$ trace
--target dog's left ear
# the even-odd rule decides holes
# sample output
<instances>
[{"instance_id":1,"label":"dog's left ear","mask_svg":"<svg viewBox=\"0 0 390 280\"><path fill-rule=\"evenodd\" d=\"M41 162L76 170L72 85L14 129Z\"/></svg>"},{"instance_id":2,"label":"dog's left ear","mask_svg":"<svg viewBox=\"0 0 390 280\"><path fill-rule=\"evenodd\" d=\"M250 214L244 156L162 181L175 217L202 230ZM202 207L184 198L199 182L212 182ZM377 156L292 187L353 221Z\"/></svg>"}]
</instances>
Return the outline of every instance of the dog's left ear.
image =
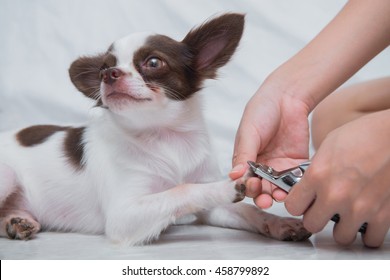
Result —
<instances>
[{"instance_id":1,"label":"dog's left ear","mask_svg":"<svg viewBox=\"0 0 390 280\"><path fill-rule=\"evenodd\" d=\"M204 78L216 78L216 73L218 68L224 65L228 62L235 51L243 34L244 24L244 15L232 13L228 13L213 19L190 31L183 40L182 43L186 44L194 55L194 70Z\"/></svg>"},{"instance_id":2,"label":"dog's left ear","mask_svg":"<svg viewBox=\"0 0 390 280\"><path fill-rule=\"evenodd\" d=\"M77 89L82 92L85 96L97 100L99 97L100 81L100 74L101 68L103 64L104 58L104 54L100 54L95 56L87 56L81 57L74 61L71 65L69 69L69 75L71 80Z\"/></svg>"}]
</instances>

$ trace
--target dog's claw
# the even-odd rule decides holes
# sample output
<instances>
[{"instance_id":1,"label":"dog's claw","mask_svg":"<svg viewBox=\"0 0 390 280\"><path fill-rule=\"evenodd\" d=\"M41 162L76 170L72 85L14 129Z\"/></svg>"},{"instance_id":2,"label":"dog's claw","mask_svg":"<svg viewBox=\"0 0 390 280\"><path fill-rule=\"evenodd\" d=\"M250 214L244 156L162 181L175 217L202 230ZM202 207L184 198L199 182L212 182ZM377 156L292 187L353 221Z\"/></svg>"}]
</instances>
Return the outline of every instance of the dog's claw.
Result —
<instances>
[{"instance_id":1,"label":"dog's claw","mask_svg":"<svg viewBox=\"0 0 390 280\"><path fill-rule=\"evenodd\" d=\"M236 196L233 202L234 203L241 201L245 198L245 194L246 188L245 184L236 184L235 186L236 192L237 190Z\"/></svg>"}]
</instances>

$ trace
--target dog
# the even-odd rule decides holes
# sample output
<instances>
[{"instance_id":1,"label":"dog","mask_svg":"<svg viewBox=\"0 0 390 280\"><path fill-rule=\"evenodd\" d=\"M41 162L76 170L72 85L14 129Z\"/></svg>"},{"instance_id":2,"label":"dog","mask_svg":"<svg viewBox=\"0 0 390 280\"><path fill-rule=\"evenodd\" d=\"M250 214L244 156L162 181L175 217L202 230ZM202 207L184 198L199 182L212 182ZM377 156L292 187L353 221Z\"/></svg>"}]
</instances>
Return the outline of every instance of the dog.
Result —
<instances>
[{"instance_id":1,"label":"dog","mask_svg":"<svg viewBox=\"0 0 390 280\"><path fill-rule=\"evenodd\" d=\"M69 67L69 75L76 88L95 103L90 120L87 124L78 127L47 125L38 125L0 134L0 236L24 240L31 239L41 230L104 234L113 241L136 245L148 243L156 239L164 229L189 215L195 215L198 221L208 225L240 229L255 232L280 240L306 240L310 235L299 219L275 216L247 203L239 202L245 198L245 182L250 173L236 181L222 180L212 153L202 112L199 92L205 80L216 78L217 70L228 62L239 44L244 28L244 14L227 13L213 18L190 31L180 42L163 35L136 33L115 41L106 52L93 56L80 57Z\"/></svg>"}]
</instances>

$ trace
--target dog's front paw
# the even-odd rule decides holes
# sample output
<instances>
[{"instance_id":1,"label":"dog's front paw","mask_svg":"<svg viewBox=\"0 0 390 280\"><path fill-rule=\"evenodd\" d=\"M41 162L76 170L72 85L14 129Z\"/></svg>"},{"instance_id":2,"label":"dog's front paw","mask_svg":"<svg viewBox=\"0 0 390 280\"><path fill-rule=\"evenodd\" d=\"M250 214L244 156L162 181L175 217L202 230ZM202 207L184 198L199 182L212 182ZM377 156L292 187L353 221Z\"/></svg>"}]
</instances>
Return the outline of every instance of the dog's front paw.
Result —
<instances>
[{"instance_id":1,"label":"dog's front paw","mask_svg":"<svg viewBox=\"0 0 390 280\"><path fill-rule=\"evenodd\" d=\"M7 221L6 226L6 232L9 238L14 239L26 240L32 238L34 234L38 232L40 229L40 224L36 221L18 217L12 217Z\"/></svg>"},{"instance_id":2,"label":"dog's front paw","mask_svg":"<svg viewBox=\"0 0 390 280\"><path fill-rule=\"evenodd\" d=\"M266 224L268 234L273 238L284 241L303 241L308 239L312 234L304 228L302 220L294 218L286 217L275 217L275 220L271 221Z\"/></svg>"},{"instance_id":3,"label":"dog's front paw","mask_svg":"<svg viewBox=\"0 0 390 280\"><path fill-rule=\"evenodd\" d=\"M245 195L246 185L242 183L236 183L235 187L236 193L235 200L234 198L233 203L235 203L241 201L245 198Z\"/></svg>"},{"instance_id":4,"label":"dog's front paw","mask_svg":"<svg viewBox=\"0 0 390 280\"><path fill-rule=\"evenodd\" d=\"M236 196L234 200L232 201L235 203L241 201L245 198L246 194L246 188L247 180L255 176L254 173L249 170L245 173L245 175L238 179L234 181L235 183Z\"/></svg>"}]
</instances>

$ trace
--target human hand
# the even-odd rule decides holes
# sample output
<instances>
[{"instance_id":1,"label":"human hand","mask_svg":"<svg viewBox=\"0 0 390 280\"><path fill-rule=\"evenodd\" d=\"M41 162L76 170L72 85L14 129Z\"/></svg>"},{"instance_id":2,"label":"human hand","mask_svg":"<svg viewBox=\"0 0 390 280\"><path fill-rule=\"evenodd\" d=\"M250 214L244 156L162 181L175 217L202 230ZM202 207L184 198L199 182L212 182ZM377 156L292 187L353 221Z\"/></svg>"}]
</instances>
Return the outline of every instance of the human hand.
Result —
<instances>
[{"instance_id":1,"label":"human hand","mask_svg":"<svg viewBox=\"0 0 390 280\"><path fill-rule=\"evenodd\" d=\"M244 175L248 167L247 160L266 164L280 170L288 168L308 159L309 134L308 119L309 109L305 103L294 97L281 91L276 85L271 87L266 82L256 93L248 103L245 109L236 137L233 160L233 169L229 175L232 179L236 179ZM247 180L247 186L246 195L253 198L256 205L261 208L269 208L272 204L273 198L279 201L284 200L287 194L268 182L255 177Z\"/></svg>"},{"instance_id":2,"label":"human hand","mask_svg":"<svg viewBox=\"0 0 390 280\"><path fill-rule=\"evenodd\" d=\"M333 233L335 241L341 244L350 244L355 240L358 230L363 223L368 222L366 233L362 235L364 245L371 247L377 247L382 244L390 225L390 152L389 148L390 130L390 110L384 110L379 112L366 115L344 125L336 129L327 136L320 146L303 178L291 191L285 201L286 208L292 215L303 215L304 228L314 233L321 231L335 213L340 215L340 222L335 224Z\"/></svg>"}]
</instances>

